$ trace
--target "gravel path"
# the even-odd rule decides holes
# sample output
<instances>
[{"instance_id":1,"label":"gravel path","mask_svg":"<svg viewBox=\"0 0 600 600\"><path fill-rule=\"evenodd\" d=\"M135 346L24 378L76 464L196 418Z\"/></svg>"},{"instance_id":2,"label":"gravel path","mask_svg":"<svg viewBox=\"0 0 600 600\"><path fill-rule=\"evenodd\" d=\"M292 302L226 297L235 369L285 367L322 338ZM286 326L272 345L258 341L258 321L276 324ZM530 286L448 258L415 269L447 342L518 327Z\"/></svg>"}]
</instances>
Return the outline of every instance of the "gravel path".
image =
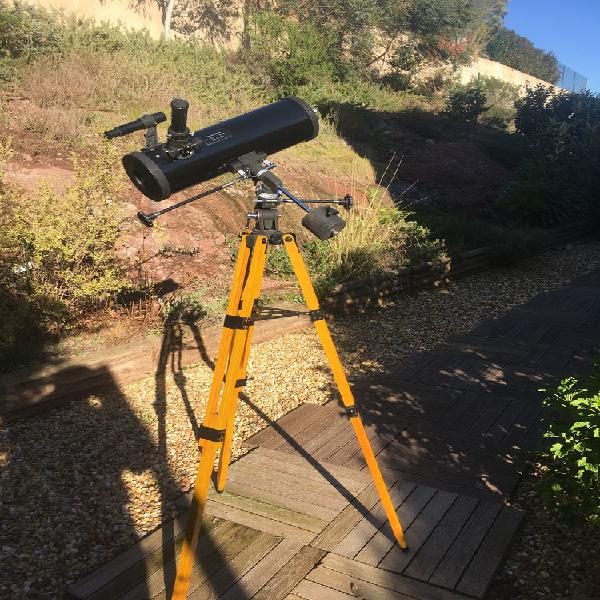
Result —
<instances>
[{"instance_id":1,"label":"gravel path","mask_svg":"<svg viewBox=\"0 0 600 600\"><path fill-rule=\"evenodd\" d=\"M205 363L179 371L175 359L167 363L163 373L121 390L114 386L103 395L86 399L0 428L0 598L59 598L65 587L150 530L174 512L173 502L180 492L189 488L196 470L197 452L193 427L202 420L204 404L211 377L211 367ZM332 324L333 334L352 379L391 368L409 353L427 349L450 335L467 331L484 318L498 316L510 308L568 280L600 262L600 243L586 243L533 258L510 270L496 270L471 277L442 289L424 291L400 298L373 313L341 319ZM233 456L242 455L241 441L266 425L258 410L274 420L303 402L322 403L330 399L331 381L314 332L309 330L262 343L253 349L249 368L250 380L246 391L256 410L243 402L238 412ZM520 598L537 598L535 590ZM507 564L517 560L511 555Z\"/></svg>"}]
</instances>

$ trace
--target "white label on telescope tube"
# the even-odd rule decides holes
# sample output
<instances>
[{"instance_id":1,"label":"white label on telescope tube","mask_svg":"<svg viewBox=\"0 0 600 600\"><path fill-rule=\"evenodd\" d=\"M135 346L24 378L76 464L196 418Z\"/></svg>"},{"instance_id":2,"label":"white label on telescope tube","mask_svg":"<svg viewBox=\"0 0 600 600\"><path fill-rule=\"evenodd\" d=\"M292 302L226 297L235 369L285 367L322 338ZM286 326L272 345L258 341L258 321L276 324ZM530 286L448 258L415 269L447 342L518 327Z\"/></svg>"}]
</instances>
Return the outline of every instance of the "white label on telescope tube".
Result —
<instances>
[{"instance_id":1,"label":"white label on telescope tube","mask_svg":"<svg viewBox=\"0 0 600 600\"><path fill-rule=\"evenodd\" d=\"M205 145L209 146L223 141L232 137L232 135L229 131L225 130L219 130L201 138L201 140Z\"/></svg>"}]
</instances>

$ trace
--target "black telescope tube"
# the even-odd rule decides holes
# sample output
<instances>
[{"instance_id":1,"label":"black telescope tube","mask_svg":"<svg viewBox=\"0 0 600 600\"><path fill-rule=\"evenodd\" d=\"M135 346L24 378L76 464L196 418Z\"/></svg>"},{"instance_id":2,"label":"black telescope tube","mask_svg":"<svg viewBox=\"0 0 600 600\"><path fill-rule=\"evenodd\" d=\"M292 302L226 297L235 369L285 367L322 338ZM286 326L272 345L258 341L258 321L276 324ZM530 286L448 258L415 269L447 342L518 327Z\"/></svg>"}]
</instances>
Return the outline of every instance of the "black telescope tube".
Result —
<instances>
[{"instance_id":1,"label":"black telescope tube","mask_svg":"<svg viewBox=\"0 0 600 600\"><path fill-rule=\"evenodd\" d=\"M239 157L253 151L269 155L294 145L314 138L318 133L318 119L314 110L304 101L295 97L287 97L271 104L195 132L189 138L187 145L189 151L178 155L170 151L168 143L123 156L123 165L130 179L143 194L155 201L165 200L172 194L191 186L211 179L230 170L233 162Z\"/></svg>"}]
</instances>

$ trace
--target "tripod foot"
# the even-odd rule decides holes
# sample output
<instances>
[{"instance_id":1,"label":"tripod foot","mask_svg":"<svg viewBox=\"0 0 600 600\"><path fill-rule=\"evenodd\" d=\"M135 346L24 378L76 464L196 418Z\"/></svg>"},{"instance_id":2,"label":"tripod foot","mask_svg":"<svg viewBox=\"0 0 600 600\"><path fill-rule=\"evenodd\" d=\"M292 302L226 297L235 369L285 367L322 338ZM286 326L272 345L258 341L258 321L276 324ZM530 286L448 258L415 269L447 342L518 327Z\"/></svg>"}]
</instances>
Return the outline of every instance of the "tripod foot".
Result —
<instances>
[{"instance_id":1,"label":"tripod foot","mask_svg":"<svg viewBox=\"0 0 600 600\"><path fill-rule=\"evenodd\" d=\"M407 546L402 548L401 547L401 551L404 553L408 553L409 551L409 547Z\"/></svg>"}]
</instances>

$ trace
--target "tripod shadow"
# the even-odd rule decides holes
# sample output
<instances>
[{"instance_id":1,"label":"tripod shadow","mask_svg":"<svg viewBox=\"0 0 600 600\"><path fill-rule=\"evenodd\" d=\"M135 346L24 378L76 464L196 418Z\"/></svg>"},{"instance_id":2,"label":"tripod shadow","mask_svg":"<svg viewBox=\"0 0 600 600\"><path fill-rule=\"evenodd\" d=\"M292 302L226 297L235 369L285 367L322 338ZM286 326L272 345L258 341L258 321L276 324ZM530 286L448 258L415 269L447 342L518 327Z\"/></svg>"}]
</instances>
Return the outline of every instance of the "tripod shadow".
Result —
<instances>
[{"instance_id":1,"label":"tripod shadow","mask_svg":"<svg viewBox=\"0 0 600 600\"><path fill-rule=\"evenodd\" d=\"M180 372L176 351L181 333L169 323L165 328L155 381L155 401L153 407L131 402L106 365L66 367L36 381L35 387L26 391L36 397L51 388L63 401L53 409L14 420L0 427L0 504L2 512L0 562L0 597L27 598L34 596L76 598L88 597L91 589L94 597L120 597L124 593L129 600L154 597L158 590L170 597L184 517L174 518L181 485L169 459L168 414L167 374L171 369L194 430L196 426L193 408L185 392L185 380ZM205 528L196 558L203 578L202 585L217 596L237 578L217 539ZM136 545L137 541L151 534L152 523L161 524L160 541L148 555L148 544ZM78 391L77 381L91 381L101 384L92 395ZM213 583L206 573L219 569L221 583ZM127 550L126 560L120 553Z\"/></svg>"},{"instance_id":2,"label":"tripod shadow","mask_svg":"<svg viewBox=\"0 0 600 600\"><path fill-rule=\"evenodd\" d=\"M168 462L167 421L167 406L168 400L167 379L169 372L177 388L196 440L199 440L199 424L186 387L186 378L183 372L182 358L184 330L180 315L165 320L155 376L155 399L154 406L157 418L158 452ZM234 582L238 579L210 530L207 531L204 525L198 545L196 562L200 564L200 570L209 573L219 571L217 583L213 584L208 580L208 586L211 590L211 597L217 597L226 590L227 582ZM163 580L166 597L171 598L176 572L176 563L170 558L175 556L177 551L176 545L177 539L175 532L176 520L170 518L165 513L162 520L162 535L163 557L170 559L163 562ZM190 326L201 354L209 360L200 331L193 318L189 318L184 321ZM245 600L249 598L242 589L238 589L236 599ZM203 558L211 562L203 564Z\"/></svg>"}]
</instances>

